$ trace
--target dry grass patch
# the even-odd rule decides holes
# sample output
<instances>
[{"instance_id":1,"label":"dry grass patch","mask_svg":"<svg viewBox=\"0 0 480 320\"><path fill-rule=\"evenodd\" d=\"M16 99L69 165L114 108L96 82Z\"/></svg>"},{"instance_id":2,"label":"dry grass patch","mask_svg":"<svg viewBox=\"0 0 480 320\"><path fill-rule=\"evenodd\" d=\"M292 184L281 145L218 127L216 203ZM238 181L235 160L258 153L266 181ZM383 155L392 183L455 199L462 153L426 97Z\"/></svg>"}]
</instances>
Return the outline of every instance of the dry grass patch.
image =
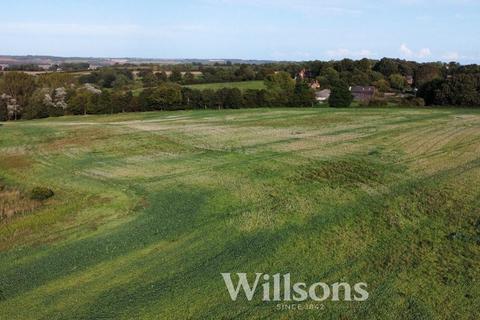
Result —
<instances>
[{"instance_id":1,"label":"dry grass patch","mask_svg":"<svg viewBox=\"0 0 480 320\"><path fill-rule=\"evenodd\" d=\"M67 132L67 134L56 139L48 143L44 146L42 146L42 150L55 152L56 151L63 151L67 149L78 148L88 148L90 147L99 141L105 140L113 136L113 135L109 130L105 130L105 128L89 127L85 128L76 128L75 130Z\"/></svg>"},{"instance_id":2,"label":"dry grass patch","mask_svg":"<svg viewBox=\"0 0 480 320\"><path fill-rule=\"evenodd\" d=\"M0 158L0 168L15 169L23 169L29 167L31 164L31 160L25 156L23 155L18 155L14 154L16 155L9 155L1 157Z\"/></svg>"},{"instance_id":3,"label":"dry grass patch","mask_svg":"<svg viewBox=\"0 0 480 320\"><path fill-rule=\"evenodd\" d=\"M1 185L0 186L0 221L5 221L9 219L18 214L30 213L34 210L39 206L39 202L31 199L23 194L21 191L15 188L11 188Z\"/></svg>"}]
</instances>

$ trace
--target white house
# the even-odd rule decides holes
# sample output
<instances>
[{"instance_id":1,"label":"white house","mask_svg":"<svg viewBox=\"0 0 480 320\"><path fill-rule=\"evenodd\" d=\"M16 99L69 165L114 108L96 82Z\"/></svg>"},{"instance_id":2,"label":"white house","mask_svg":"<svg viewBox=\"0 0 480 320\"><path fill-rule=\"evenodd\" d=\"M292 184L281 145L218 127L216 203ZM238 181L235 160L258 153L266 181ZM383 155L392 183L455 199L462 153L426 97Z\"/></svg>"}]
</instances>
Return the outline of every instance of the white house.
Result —
<instances>
[{"instance_id":1,"label":"white house","mask_svg":"<svg viewBox=\"0 0 480 320\"><path fill-rule=\"evenodd\" d=\"M329 98L331 94L331 90L329 89L325 89L316 92L316 99L317 101L322 103L327 101Z\"/></svg>"}]
</instances>

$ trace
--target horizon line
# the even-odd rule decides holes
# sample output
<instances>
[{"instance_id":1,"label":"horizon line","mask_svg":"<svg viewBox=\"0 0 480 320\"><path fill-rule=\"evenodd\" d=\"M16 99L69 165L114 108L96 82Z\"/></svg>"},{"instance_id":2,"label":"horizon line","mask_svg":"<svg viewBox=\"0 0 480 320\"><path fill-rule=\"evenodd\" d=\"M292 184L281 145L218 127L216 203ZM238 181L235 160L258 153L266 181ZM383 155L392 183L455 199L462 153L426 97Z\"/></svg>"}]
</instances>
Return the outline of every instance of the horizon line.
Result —
<instances>
[{"instance_id":1,"label":"horizon line","mask_svg":"<svg viewBox=\"0 0 480 320\"><path fill-rule=\"evenodd\" d=\"M113 60L117 59L140 60L150 60L173 61L186 61L190 60L209 61L213 62L218 61L250 61L267 62L280 63L284 62L289 63L298 63L316 61L326 62L347 60L358 61L365 59L373 61L379 61L383 59L399 60L413 62L421 64L424 63L444 63L446 64L454 62L463 65L476 64L480 64L480 61L478 62L463 63L458 60L429 60L423 61L399 57L392 57L384 56L379 58L367 57L368 56L355 58L346 56L342 57L327 59L317 58L301 60L282 60L272 59L250 58L169 58L151 57L119 56L67 56L47 54L0 54L0 58L5 57L42 57L64 59L94 59Z\"/></svg>"}]
</instances>

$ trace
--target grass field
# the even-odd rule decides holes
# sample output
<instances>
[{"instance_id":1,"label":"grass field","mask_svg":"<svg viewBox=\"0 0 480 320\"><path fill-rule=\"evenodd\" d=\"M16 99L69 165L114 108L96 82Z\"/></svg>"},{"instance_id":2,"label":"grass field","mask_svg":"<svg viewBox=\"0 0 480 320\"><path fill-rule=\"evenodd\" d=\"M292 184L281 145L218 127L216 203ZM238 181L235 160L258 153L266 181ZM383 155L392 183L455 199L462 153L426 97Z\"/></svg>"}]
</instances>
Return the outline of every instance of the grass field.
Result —
<instances>
[{"instance_id":1,"label":"grass field","mask_svg":"<svg viewBox=\"0 0 480 320\"><path fill-rule=\"evenodd\" d=\"M211 89L216 90L224 88L237 88L242 90L253 89L259 90L267 88L265 86L264 81L244 81L242 82L235 82L215 83L203 84L189 85L185 87L187 87L200 90Z\"/></svg>"},{"instance_id":2,"label":"grass field","mask_svg":"<svg viewBox=\"0 0 480 320\"><path fill-rule=\"evenodd\" d=\"M420 109L262 109L245 110L128 114L109 116L66 117L0 125L0 170L3 198L14 197L26 203L0 223L0 319L443 319L477 319L480 300L480 110ZM232 303L220 274L224 272L291 273L294 282L368 282L370 297L366 302L324 302L325 311L278 311L273 303L264 303L259 296L249 303L244 297ZM39 185L54 189L55 197L41 203L28 203L27 191Z\"/></svg>"},{"instance_id":3,"label":"grass field","mask_svg":"<svg viewBox=\"0 0 480 320\"><path fill-rule=\"evenodd\" d=\"M253 89L257 90L266 89L264 81L245 81L241 82L235 82L213 83L204 84L186 85L184 87L200 90L208 89L217 90L225 88L237 88L243 91L244 90ZM145 88L142 87L132 90L133 96L139 96Z\"/></svg>"}]
</instances>

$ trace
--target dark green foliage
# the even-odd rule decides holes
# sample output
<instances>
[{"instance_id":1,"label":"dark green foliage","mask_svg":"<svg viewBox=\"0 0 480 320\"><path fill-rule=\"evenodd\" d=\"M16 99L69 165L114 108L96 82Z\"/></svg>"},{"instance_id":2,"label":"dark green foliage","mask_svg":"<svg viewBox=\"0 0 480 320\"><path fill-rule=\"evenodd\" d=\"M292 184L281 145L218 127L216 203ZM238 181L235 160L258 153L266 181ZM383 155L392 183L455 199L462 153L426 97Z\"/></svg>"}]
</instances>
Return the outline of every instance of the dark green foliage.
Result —
<instances>
[{"instance_id":1,"label":"dark green foliage","mask_svg":"<svg viewBox=\"0 0 480 320\"><path fill-rule=\"evenodd\" d=\"M293 98L295 87L295 82L292 78L290 74L286 72L280 72L268 76L265 81L265 84L267 88L267 100L269 105L278 107L283 106L289 106L293 100Z\"/></svg>"},{"instance_id":2,"label":"dark green foliage","mask_svg":"<svg viewBox=\"0 0 480 320\"><path fill-rule=\"evenodd\" d=\"M165 83L151 90L147 91L147 95L145 98L146 106L147 110L173 110L181 107L182 101L181 86L171 83Z\"/></svg>"},{"instance_id":3,"label":"dark green foliage","mask_svg":"<svg viewBox=\"0 0 480 320\"><path fill-rule=\"evenodd\" d=\"M246 107L253 108L265 107L268 106L266 102L266 90L257 90L249 89L244 92L243 101L244 99L244 104Z\"/></svg>"},{"instance_id":4,"label":"dark green foliage","mask_svg":"<svg viewBox=\"0 0 480 320\"><path fill-rule=\"evenodd\" d=\"M7 106L6 102L2 99L0 99L0 121L4 121L8 120L8 115Z\"/></svg>"},{"instance_id":5,"label":"dark green foliage","mask_svg":"<svg viewBox=\"0 0 480 320\"><path fill-rule=\"evenodd\" d=\"M235 76L243 81L248 81L255 80L256 78L255 72L252 66L251 66L244 64L243 63L235 73Z\"/></svg>"},{"instance_id":6,"label":"dark green foliage","mask_svg":"<svg viewBox=\"0 0 480 320\"><path fill-rule=\"evenodd\" d=\"M431 63L429 64L425 64L421 65L416 69L415 74L415 85L418 89L427 83L437 79L441 79L442 77L442 68L440 65Z\"/></svg>"},{"instance_id":7,"label":"dark green foliage","mask_svg":"<svg viewBox=\"0 0 480 320\"><path fill-rule=\"evenodd\" d=\"M90 64L88 63L84 63L80 62L78 63L63 63L58 66L60 68L64 71L79 71L88 70L90 66Z\"/></svg>"},{"instance_id":8,"label":"dark green foliage","mask_svg":"<svg viewBox=\"0 0 480 320\"><path fill-rule=\"evenodd\" d=\"M417 107L424 107L426 104L424 98L414 97L412 98L407 98L401 99L400 104L401 106L412 107L412 106Z\"/></svg>"},{"instance_id":9,"label":"dark green foliage","mask_svg":"<svg viewBox=\"0 0 480 320\"><path fill-rule=\"evenodd\" d=\"M393 89L394 89L402 91L403 90L407 87L407 85L405 77L400 74L393 74L389 77L390 85Z\"/></svg>"},{"instance_id":10,"label":"dark green foliage","mask_svg":"<svg viewBox=\"0 0 480 320\"><path fill-rule=\"evenodd\" d=\"M155 75L157 79L157 80L159 83L168 81L168 75L163 71L161 72L155 74Z\"/></svg>"},{"instance_id":11,"label":"dark green foliage","mask_svg":"<svg viewBox=\"0 0 480 320\"><path fill-rule=\"evenodd\" d=\"M75 115L97 114L101 113L99 102L99 95L88 91L83 89L76 92L69 98L67 112L68 113Z\"/></svg>"},{"instance_id":12,"label":"dark green foliage","mask_svg":"<svg viewBox=\"0 0 480 320\"><path fill-rule=\"evenodd\" d=\"M186 107L188 109L201 109L202 107L202 96L201 91L197 90L194 90L187 87L182 87L181 91L182 97L182 105Z\"/></svg>"},{"instance_id":13,"label":"dark green foliage","mask_svg":"<svg viewBox=\"0 0 480 320\"><path fill-rule=\"evenodd\" d=\"M186 72L184 76L183 83L187 84L191 84L195 83L195 76L190 72Z\"/></svg>"},{"instance_id":14,"label":"dark green foliage","mask_svg":"<svg viewBox=\"0 0 480 320\"><path fill-rule=\"evenodd\" d=\"M329 99L329 103L330 107L338 108L339 107L349 107L353 101L353 97L350 91L348 86L344 83L338 82L332 89L332 91Z\"/></svg>"},{"instance_id":15,"label":"dark green foliage","mask_svg":"<svg viewBox=\"0 0 480 320\"><path fill-rule=\"evenodd\" d=\"M17 65L12 65L4 69L7 71L41 71L45 70L43 69L36 64L21 64Z\"/></svg>"},{"instance_id":16,"label":"dark green foliage","mask_svg":"<svg viewBox=\"0 0 480 320\"><path fill-rule=\"evenodd\" d=\"M204 108L205 109L209 108L213 108L215 105L216 96L216 92L214 90L210 89L207 89L202 91L202 101Z\"/></svg>"},{"instance_id":17,"label":"dark green foliage","mask_svg":"<svg viewBox=\"0 0 480 320\"><path fill-rule=\"evenodd\" d=\"M418 96L424 98L426 105L448 105L471 106L476 106L480 105L480 74L456 74L446 80L437 79L426 83L419 91Z\"/></svg>"},{"instance_id":18,"label":"dark green foliage","mask_svg":"<svg viewBox=\"0 0 480 320\"><path fill-rule=\"evenodd\" d=\"M234 109L238 109L242 107L243 105L243 98L242 93L239 88L234 88L230 89L226 88L218 91L217 94L219 98L219 104L222 103L224 108Z\"/></svg>"},{"instance_id":19,"label":"dark green foliage","mask_svg":"<svg viewBox=\"0 0 480 320\"><path fill-rule=\"evenodd\" d=\"M296 82L296 83L294 91L293 98L291 105L295 107L309 107L313 106L314 103L316 103L315 97L315 93L309 86L307 82L299 79Z\"/></svg>"},{"instance_id":20,"label":"dark green foliage","mask_svg":"<svg viewBox=\"0 0 480 320\"><path fill-rule=\"evenodd\" d=\"M116 110L115 111L115 106L113 105L111 95L109 91L103 90L98 99L97 107L95 108L94 113L102 114L106 114L108 113L113 114Z\"/></svg>"},{"instance_id":21,"label":"dark green foliage","mask_svg":"<svg viewBox=\"0 0 480 320\"><path fill-rule=\"evenodd\" d=\"M30 194L30 198L33 200L37 200L42 201L46 200L54 196L54 192L50 189L45 187L37 187L33 188Z\"/></svg>"},{"instance_id":22,"label":"dark green foliage","mask_svg":"<svg viewBox=\"0 0 480 320\"><path fill-rule=\"evenodd\" d=\"M133 96L131 91L123 92L119 92L115 91L111 96L111 113L125 112L130 111L134 111L131 107L131 106L133 102Z\"/></svg>"},{"instance_id":23,"label":"dark green foliage","mask_svg":"<svg viewBox=\"0 0 480 320\"><path fill-rule=\"evenodd\" d=\"M77 80L73 74L67 73L48 73L44 74L37 75L37 87L43 88L56 89L62 87L67 88L77 84Z\"/></svg>"},{"instance_id":24,"label":"dark green foliage","mask_svg":"<svg viewBox=\"0 0 480 320\"><path fill-rule=\"evenodd\" d=\"M28 104L25 108L24 113L24 117L25 119L48 118L49 114L48 106L44 102L45 96L45 92L42 90L37 90L30 98Z\"/></svg>"},{"instance_id":25,"label":"dark green foliage","mask_svg":"<svg viewBox=\"0 0 480 320\"><path fill-rule=\"evenodd\" d=\"M181 71L177 70L179 69L174 69L171 74L169 78L170 81L179 83L180 82L182 81L183 77Z\"/></svg>"},{"instance_id":26,"label":"dark green foliage","mask_svg":"<svg viewBox=\"0 0 480 320\"><path fill-rule=\"evenodd\" d=\"M130 84L133 80L133 74L130 70L126 69L114 68L103 68L86 75L79 78L80 83L88 83L95 84L101 87L106 88L121 87Z\"/></svg>"},{"instance_id":27,"label":"dark green foliage","mask_svg":"<svg viewBox=\"0 0 480 320\"><path fill-rule=\"evenodd\" d=\"M150 71L143 74L142 77L143 86L146 88L153 87L159 84L158 78Z\"/></svg>"},{"instance_id":28,"label":"dark green foliage","mask_svg":"<svg viewBox=\"0 0 480 320\"><path fill-rule=\"evenodd\" d=\"M332 106L341 107L350 105L350 96L344 86L373 85L382 93L395 91L414 96L417 88L419 100L397 98L388 100L374 101L371 105L384 106L388 101L404 106L436 105L475 106L480 105L480 67L476 65L463 66L457 63L419 63L397 59L384 58L379 61L364 59L357 61L346 59L339 61L282 62L259 65L253 64L218 63L206 66L198 63L175 65L118 65L101 68L78 78L73 74L56 72L35 77L19 72L10 72L4 75L0 85L0 93L10 97L0 103L0 120L34 119L67 114L106 114L155 110L245 108L270 107L310 107L316 103L314 93L310 88L313 82L317 81L321 89L334 88L330 101ZM221 83L229 82L228 89L213 85L214 90L201 91L193 86L189 89L171 86L172 82L179 85ZM241 85L255 79L264 80L267 90ZM61 66L66 70L84 70L89 64L74 64ZM50 96L45 102L42 98L42 89ZM87 90L80 84L94 84ZM57 90L61 92L61 98L55 97ZM134 79L134 71L138 73L139 79ZM13 106L7 112L6 104ZM170 72L170 82L166 72ZM338 88L340 82L343 89Z\"/></svg>"},{"instance_id":29,"label":"dark green foliage","mask_svg":"<svg viewBox=\"0 0 480 320\"><path fill-rule=\"evenodd\" d=\"M3 77L2 85L0 89L0 95L4 93L16 99L18 105L22 107L26 106L27 103L31 96L34 92L36 88L35 79L34 77L22 72L8 72Z\"/></svg>"},{"instance_id":30,"label":"dark green foliage","mask_svg":"<svg viewBox=\"0 0 480 320\"><path fill-rule=\"evenodd\" d=\"M374 67L373 70L379 72L385 76L386 77L388 77L393 74L399 73L399 66L398 61L392 59L384 58L377 62Z\"/></svg>"},{"instance_id":31,"label":"dark green foliage","mask_svg":"<svg viewBox=\"0 0 480 320\"><path fill-rule=\"evenodd\" d=\"M366 106L370 107L384 107L388 105L388 101L386 99L382 98L374 98L368 101L364 102L361 103L368 105Z\"/></svg>"}]
</instances>

